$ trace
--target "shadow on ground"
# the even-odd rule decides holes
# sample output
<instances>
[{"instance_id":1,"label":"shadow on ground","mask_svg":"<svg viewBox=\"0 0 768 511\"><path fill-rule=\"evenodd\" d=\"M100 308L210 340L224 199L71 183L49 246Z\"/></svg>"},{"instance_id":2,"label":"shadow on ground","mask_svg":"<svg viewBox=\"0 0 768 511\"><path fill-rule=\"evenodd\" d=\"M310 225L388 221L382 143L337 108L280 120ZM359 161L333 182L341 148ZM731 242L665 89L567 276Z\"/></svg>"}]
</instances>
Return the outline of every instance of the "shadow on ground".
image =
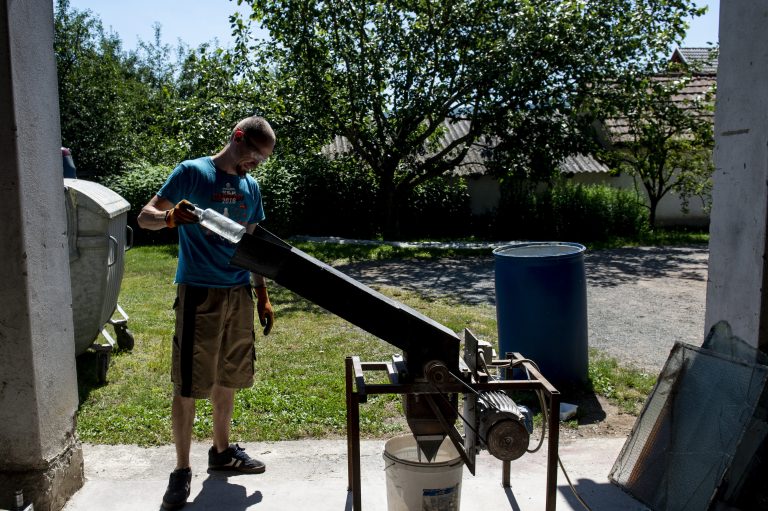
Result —
<instances>
[{"instance_id":1,"label":"shadow on ground","mask_svg":"<svg viewBox=\"0 0 768 511\"><path fill-rule=\"evenodd\" d=\"M638 508L638 502L624 492L619 486L609 483L598 483L589 479L580 479L573 485L580 498L591 508L595 510L598 503L607 502L611 502L615 504L626 504L626 509L648 509L643 507ZM572 490L566 483L558 487L559 491L567 501L572 509L583 509L582 505Z\"/></svg>"},{"instance_id":2,"label":"shadow on ground","mask_svg":"<svg viewBox=\"0 0 768 511\"><path fill-rule=\"evenodd\" d=\"M245 486L230 482L230 476L215 474L210 474L208 478L202 482L202 489L192 502L190 502L183 508L186 510L208 510L215 509L221 511L244 511L261 502L263 498L261 491L255 491L249 496Z\"/></svg>"},{"instance_id":3,"label":"shadow on ground","mask_svg":"<svg viewBox=\"0 0 768 511\"><path fill-rule=\"evenodd\" d=\"M585 257L585 269L589 286L610 287L633 281L672 278L705 281L707 277L708 247L703 245L687 247L641 247L625 248L588 252Z\"/></svg>"},{"instance_id":4,"label":"shadow on ground","mask_svg":"<svg viewBox=\"0 0 768 511\"><path fill-rule=\"evenodd\" d=\"M372 287L387 286L398 286L423 294L452 297L470 304L495 304L495 272L494 257L487 257L426 260L368 261L337 266L339 270ZM585 269L588 286L601 287L613 287L630 282L663 278L673 278L705 281L707 276L708 250L707 245L684 247L635 247L585 252Z\"/></svg>"}]
</instances>

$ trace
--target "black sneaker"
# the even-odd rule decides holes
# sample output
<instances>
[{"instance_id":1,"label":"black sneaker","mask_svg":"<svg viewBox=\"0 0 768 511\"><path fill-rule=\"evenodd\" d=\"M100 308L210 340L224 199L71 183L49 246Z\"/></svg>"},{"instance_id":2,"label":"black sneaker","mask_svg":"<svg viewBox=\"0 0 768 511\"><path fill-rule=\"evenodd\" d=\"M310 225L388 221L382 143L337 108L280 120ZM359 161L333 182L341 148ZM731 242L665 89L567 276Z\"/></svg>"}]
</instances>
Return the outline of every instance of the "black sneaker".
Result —
<instances>
[{"instance_id":1,"label":"black sneaker","mask_svg":"<svg viewBox=\"0 0 768 511\"><path fill-rule=\"evenodd\" d=\"M173 471L170 475L169 483L166 491L163 497L162 508L166 510L176 510L181 508L185 505L190 494L190 487L192 474L190 468L184 468Z\"/></svg>"},{"instance_id":2,"label":"black sneaker","mask_svg":"<svg viewBox=\"0 0 768 511\"><path fill-rule=\"evenodd\" d=\"M231 444L223 453L218 453L214 445L209 451L209 469L214 470L230 470L245 473L263 473L266 467L264 463L249 457L241 447L237 444Z\"/></svg>"}]
</instances>

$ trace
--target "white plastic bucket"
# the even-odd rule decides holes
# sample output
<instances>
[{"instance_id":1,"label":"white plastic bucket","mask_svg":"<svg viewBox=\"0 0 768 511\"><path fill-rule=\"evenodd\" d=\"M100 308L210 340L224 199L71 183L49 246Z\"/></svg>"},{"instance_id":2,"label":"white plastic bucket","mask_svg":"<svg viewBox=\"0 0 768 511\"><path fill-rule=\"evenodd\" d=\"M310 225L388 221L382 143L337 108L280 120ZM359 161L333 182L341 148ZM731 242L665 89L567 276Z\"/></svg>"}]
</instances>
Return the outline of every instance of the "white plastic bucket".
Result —
<instances>
[{"instance_id":1,"label":"white plastic bucket","mask_svg":"<svg viewBox=\"0 0 768 511\"><path fill-rule=\"evenodd\" d=\"M417 444L413 435L407 434L390 439L385 444L383 456L385 465L388 511L459 511L460 507L461 486L464 462L448 437L445 438L432 462L427 462L423 455L420 462Z\"/></svg>"}]
</instances>

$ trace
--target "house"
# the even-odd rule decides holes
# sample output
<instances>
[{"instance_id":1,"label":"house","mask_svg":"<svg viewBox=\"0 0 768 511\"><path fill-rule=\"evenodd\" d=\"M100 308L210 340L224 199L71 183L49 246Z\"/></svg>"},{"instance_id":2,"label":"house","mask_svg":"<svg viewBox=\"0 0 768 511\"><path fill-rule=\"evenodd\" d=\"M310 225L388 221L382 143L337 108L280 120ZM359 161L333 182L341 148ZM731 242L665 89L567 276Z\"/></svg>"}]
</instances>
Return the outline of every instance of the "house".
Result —
<instances>
[{"instance_id":1,"label":"house","mask_svg":"<svg viewBox=\"0 0 768 511\"><path fill-rule=\"evenodd\" d=\"M716 82L717 62L716 51L710 48L676 48L669 62L691 67L695 71L693 79L672 99L687 109L693 99L702 98L715 89ZM466 180L470 196L472 212L476 214L488 213L498 206L500 198L498 180L486 173L481 146L470 151L462 164L451 173ZM636 184L631 175L612 172L609 167L592 155L575 154L566 158L560 165L560 172L575 183L590 185L602 184L621 189L637 190L643 197L645 192L641 183ZM670 191L657 205L656 220L658 225L669 225L706 226L709 221L709 214L703 202L697 198L691 198L685 213L680 196ZM613 143L618 145L628 139L628 126L625 119L609 119L604 124L605 130ZM466 133L467 125L461 122L446 124L447 128L443 138L444 145ZM691 114L701 117L708 122L714 123L714 113L709 111L692 110ZM658 80L676 80L674 73L657 76Z\"/></svg>"},{"instance_id":2,"label":"house","mask_svg":"<svg viewBox=\"0 0 768 511\"><path fill-rule=\"evenodd\" d=\"M669 61L691 68L694 72L691 80L672 100L688 109L695 99L703 98L709 93L715 91L717 67L717 52L711 48L676 48ZM606 184L613 187L628 189L634 189L636 185L632 176L624 174L612 174L608 168L589 156L570 157L561 166L561 171L575 182L583 184ZM687 212L683 211L681 198L675 192L668 192L657 206L657 225L677 225L704 226L708 224L709 214L702 200L695 198L690 199ZM612 143L618 146L630 139L626 119L608 119L603 125ZM691 110L691 114L700 117L707 122L714 123L713 111ZM657 76L660 81L673 80L677 79L674 73ZM642 195L642 184L638 183Z\"/></svg>"}]
</instances>

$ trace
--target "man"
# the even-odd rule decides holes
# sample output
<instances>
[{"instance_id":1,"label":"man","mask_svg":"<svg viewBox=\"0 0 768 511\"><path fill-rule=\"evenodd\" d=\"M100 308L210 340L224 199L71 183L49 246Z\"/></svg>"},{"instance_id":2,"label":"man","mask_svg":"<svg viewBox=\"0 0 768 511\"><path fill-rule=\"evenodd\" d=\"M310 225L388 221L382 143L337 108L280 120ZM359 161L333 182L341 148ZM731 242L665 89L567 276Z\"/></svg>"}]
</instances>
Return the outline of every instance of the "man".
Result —
<instances>
[{"instance_id":1,"label":"man","mask_svg":"<svg viewBox=\"0 0 768 511\"><path fill-rule=\"evenodd\" d=\"M254 115L237 123L226 146L215 156L185 161L175 168L164 185L142 210L138 218L139 225L146 229L179 228L179 256L175 281L177 286L175 333L172 350L172 381L174 385L172 424L177 460L163 499L163 508L169 510L183 508L190 493L191 471L189 458L196 399L210 398L213 411L213 445L209 451L209 469L223 469L249 473L264 473L265 464L251 458L238 445L228 443L235 390L252 386L255 354L254 309L250 273L228 264L235 250L234 245L199 225L193 204L203 209L211 208L243 225L251 233L264 216L259 187L255 179L246 173L271 155L275 144L275 135L267 121ZM266 335L271 327L274 317L263 276L253 274L253 282L259 319Z\"/></svg>"}]
</instances>

